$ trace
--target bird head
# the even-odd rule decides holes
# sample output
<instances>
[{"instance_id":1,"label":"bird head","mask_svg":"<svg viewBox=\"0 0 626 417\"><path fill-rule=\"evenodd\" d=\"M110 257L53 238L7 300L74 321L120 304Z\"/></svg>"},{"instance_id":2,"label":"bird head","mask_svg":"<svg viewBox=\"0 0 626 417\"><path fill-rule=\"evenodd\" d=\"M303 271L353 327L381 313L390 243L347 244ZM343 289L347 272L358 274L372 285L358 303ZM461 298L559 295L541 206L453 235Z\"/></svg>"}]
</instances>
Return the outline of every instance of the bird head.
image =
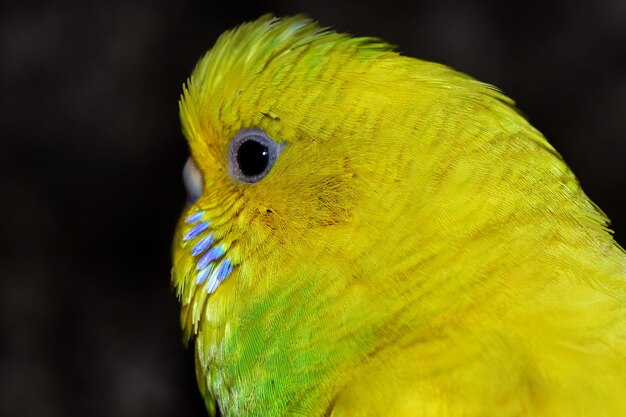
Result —
<instances>
[{"instance_id":1,"label":"bird head","mask_svg":"<svg viewBox=\"0 0 626 417\"><path fill-rule=\"evenodd\" d=\"M521 265L542 246L534 244L548 237L556 239L565 223L582 223L599 232L606 220L581 191L575 178L556 152L498 90L444 66L398 55L389 44L374 38L355 38L329 30L302 16L280 19L267 16L225 33L197 65L184 88L179 114L191 154L184 172L191 197L179 223L174 242L172 279L182 305L181 320L187 339L197 334L197 343L221 348L199 350L203 370L220 361L221 372L245 379L245 369L259 367L268 371L314 362L317 374L339 361L346 363L390 339L401 337L404 327L433 329L443 313L463 309L504 281L497 278L506 265ZM303 383L296 372L291 387Z\"/></svg>"}]
</instances>

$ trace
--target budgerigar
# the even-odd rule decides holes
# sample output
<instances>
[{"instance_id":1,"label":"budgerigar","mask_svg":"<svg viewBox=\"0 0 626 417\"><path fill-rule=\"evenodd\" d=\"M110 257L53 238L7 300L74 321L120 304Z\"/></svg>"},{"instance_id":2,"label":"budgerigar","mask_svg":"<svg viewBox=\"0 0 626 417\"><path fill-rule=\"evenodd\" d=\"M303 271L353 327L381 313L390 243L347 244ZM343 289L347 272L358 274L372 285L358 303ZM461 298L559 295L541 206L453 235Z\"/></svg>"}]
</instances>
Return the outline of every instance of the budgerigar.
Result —
<instances>
[{"instance_id":1,"label":"budgerigar","mask_svg":"<svg viewBox=\"0 0 626 417\"><path fill-rule=\"evenodd\" d=\"M196 67L185 86L180 105L180 118L192 154L184 170L190 197L174 238L172 279L182 306L181 319L185 340L194 340L198 383L210 415L236 416L549 417L626 417L626 254L612 238L606 216L583 192L577 180L558 153L499 90L442 65L402 56L382 40L335 33L302 16L279 19L266 16L223 34Z\"/></svg>"}]
</instances>

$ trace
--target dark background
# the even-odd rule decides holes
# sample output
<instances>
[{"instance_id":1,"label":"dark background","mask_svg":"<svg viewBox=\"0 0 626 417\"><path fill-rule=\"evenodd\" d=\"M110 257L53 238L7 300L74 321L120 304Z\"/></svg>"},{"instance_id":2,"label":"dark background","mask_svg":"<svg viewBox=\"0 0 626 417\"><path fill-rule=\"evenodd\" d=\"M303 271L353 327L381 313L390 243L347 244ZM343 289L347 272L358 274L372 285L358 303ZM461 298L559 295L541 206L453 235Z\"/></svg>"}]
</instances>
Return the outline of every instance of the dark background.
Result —
<instances>
[{"instance_id":1,"label":"dark background","mask_svg":"<svg viewBox=\"0 0 626 417\"><path fill-rule=\"evenodd\" d=\"M111 0L99 2L14 2L0 6L1 136L0 275L2 281L0 331L0 413L4 416L204 416L203 405L195 385L192 353L181 345L177 303L169 285L170 238L185 196L179 175L187 153L177 120L177 102L182 84L195 63L223 30L272 10L279 15L303 12L344 32L383 37L410 55L441 62L502 88L567 159L591 198L612 217L617 241L626 242L626 215L623 197L626 186L626 1L613 0L525 3L448 0L405 3L385 1L270 1L254 3L182 1L160 2Z\"/></svg>"}]
</instances>

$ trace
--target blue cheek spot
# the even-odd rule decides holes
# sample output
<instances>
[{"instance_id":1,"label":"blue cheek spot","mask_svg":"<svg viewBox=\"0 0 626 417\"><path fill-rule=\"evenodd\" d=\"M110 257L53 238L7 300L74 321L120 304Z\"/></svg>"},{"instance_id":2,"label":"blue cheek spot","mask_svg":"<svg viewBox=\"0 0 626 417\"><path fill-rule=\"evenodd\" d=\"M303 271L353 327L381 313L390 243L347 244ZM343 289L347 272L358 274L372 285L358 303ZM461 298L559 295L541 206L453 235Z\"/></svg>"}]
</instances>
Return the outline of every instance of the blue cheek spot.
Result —
<instances>
[{"instance_id":1,"label":"blue cheek spot","mask_svg":"<svg viewBox=\"0 0 626 417\"><path fill-rule=\"evenodd\" d=\"M228 259L224 259L222 263L218 266L217 271L218 278L220 282L227 278L232 271L233 270L233 266L232 265Z\"/></svg>"},{"instance_id":2,"label":"blue cheek spot","mask_svg":"<svg viewBox=\"0 0 626 417\"><path fill-rule=\"evenodd\" d=\"M205 220L207 214L203 211L198 211L188 216L184 221L189 224L193 225L182 237L183 241L190 241L202 236L195 244L191 250L191 255L195 257L201 255L195 266L196 272L195 281L196 285L200 285L205 284L205 289L208 294L212 294L219 286L232 272L234 267L229 259L223 258L218 264L216 261L223 257L226 251L224 245L211 247L215 242L215 238L212 233L204 234L211 224L210 220Z\"/></svg>"},{"instance_id":3,"label":"blue cheek spot","mask_svg":"<svg viewBox=\"0 0 626 417\"><path fill-rule=\"evenodd\" d=\"M201 233L208 228L209 224L209 222L201 222L192 227L183 237L183 240L186 241L193 239L199 235Z\"/></svg>"},{"instance_id":4,"label":"blue cheek spot","mask_svg":"<svg viewBox=\"0 0 626 417\"><path fill-rule=\"evenodd\" d=\"M221 282L217 277L217 270L215 270L211 275L211 276L206 286L206 292L210 294L214 292L217 288Z\"/></svg>"},{"instance_id":5,"label":"blue cheek spot","mask_svg":"<svg viewBox=\"0 0 626 417\"><path fill-rule=\"evenodd\" d=\"M201 220L204 215L204 212L200 211L199 211L187 217L185 220L186 223L190 223L191 224L196 223Z\"/></svg>"},{"instance_id":6,"label":"blue cheek spot","mask_svg":"<svg viewBox=\"0 0 626 417\"><path fill-rule=\"evenodd\" d=\"M214 239L211 233L201 239L194 247L191 252L193 256L196 256L202 253L213 243Z\"/></svg>"},{"instance_id":7,"label":"blue cheek spot","mask_svg":"<svg viewBox=\"0 0 626 417\"><path fill-rule=\"evenodd\" d=\"M218 246L212 248L200 258L196 266L196 270L201 270L205 268L208 264L222 256L224 252L223 246Z\"/></svg>"},{"instance_id":8,"label":"blue cheek spot","mask_svg":"<svg viewBox=\"0 0 626 417\"><path fill-rule=\"evenodd\" d=\"M201 270L197 273L196 277L196 281L195 281L197 285L204 283L209 275L213 270L213 266L212 264L208 266L208 267Z\"/></svg>"},{"instance_id":9,"label":"blue cheek spot","mask_svg":"<svg viewBox=\"0 0 626 417\"><path fill-rule=\"evenodd\" d=\"M227 278L234 268L228 259L224 259L215 270L213 270L208 281L206 285L206 290L209 294L213 293L225 278Z\"/></svg>"}]
</instances>

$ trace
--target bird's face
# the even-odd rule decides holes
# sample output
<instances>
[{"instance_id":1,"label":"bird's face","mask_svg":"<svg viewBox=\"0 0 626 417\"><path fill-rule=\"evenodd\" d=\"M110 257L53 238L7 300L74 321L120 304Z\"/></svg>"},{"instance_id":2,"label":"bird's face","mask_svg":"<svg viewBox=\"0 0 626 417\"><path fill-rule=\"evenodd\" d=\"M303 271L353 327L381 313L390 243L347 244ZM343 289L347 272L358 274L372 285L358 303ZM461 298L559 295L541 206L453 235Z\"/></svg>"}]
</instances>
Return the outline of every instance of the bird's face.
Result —
<instances>
[{"instance_id":1,"label":"bird's face","mask_svg":"<svg viewBox=\"0 0 626 417\"><path fill-rule=\"evenodd\" d=\"M191 156L185 167L184 174L189 200L179 224L174 245L174 280L183 303L183 323L197 323L208 298L241 299L233 294L267 293L286 277L295 280L308 265L341 264L344 268L366 250L383 219L368 218L357 208L376 199L385 200L379 172L387 170L386 178L396 175L396 171L380 161L392 151L383 147L370 121L377 116L367 112L367 103L389 99L377 92L369 94L343 86L336 71L334 76L327 75L332 62L321 62L311 71L309 62L294 62L290 72L301 72L300 65L308 69L310 75L299 80L284 81L292 75L281 62L266 67L263 74L240 81L224 81L206 98L202 77L196 76L189 81L181 106L181 116L191 150ZM355 71L365 72L367 68L357 67ZM361 232L370 233L365 240Z\"/></svg>"},{"instance_id":2,"label":"bird's face","mask_svg":"<svg viewBox=\"0 0 626 417\"><path fill-rule=\"evenodd\" d=\"M538 158L554 158L543 138L533 134L515 141L509 138L529 128L498 92L440 65L401 57L376 41L320 32L318 27L292 21L280 27L261 22L223 36L196 68L187 84L180 104L181 122L192 153L185 172L190 198L175 236L173 280L183 305L182 320L187 336L195 331L201 318L222 321L254 303L299 303L306 294L332 290L337 310L345 322L365 309L358 303L383 303L416 287L408 281L386 279L408 272L428 280L443 270L433 262L432 271L425 268L425 261L451 255L489 224L498 224L532 203L533 196L526 191L539 166L547 166ZM351 288L357 295L342 297L345 288Z\"/></svg>"}]
</instances>

